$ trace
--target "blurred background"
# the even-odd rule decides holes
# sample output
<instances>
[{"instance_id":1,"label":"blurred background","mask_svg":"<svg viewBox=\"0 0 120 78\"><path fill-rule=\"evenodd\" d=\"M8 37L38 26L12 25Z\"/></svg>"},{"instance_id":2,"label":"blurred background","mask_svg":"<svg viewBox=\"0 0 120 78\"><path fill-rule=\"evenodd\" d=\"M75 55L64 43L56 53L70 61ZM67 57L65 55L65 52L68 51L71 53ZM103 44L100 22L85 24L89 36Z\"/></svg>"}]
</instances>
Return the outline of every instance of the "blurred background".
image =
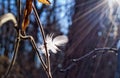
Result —
<instances>
[{"instance_id":1,"label":"blurred background","mask_svg":"<svg viewBox=\"0 0 120 78\"><path fill-rule=\"evenodd\" d=\"M50 6L47 6L40 3L36 0L34 0L34 3L38 13L46 34L54 33L54 36L60 35L64 35L68 36L69 40L69 42L63 47L58 47L62 50L55 54L51 53L50 57L51 61L51 70L53 77L54 78L115 78L113 77L118 78L115 73L120 73L117 69L117 66L119 69L117 57L118 54L113 52L108 52L106 51L104 55L102 52L96 52L88 57L85 58L75 63L71 62L71 59L73 59L81 57L88 53L96 48L103 48L107 47L111 48L115 48L119 49L120 45L120 40L119 42L120 34L120 1L118 0L50 0L51 4ZM25 41L21 41L17 58L16 62L11 72L10 73L9 78L47 78L46 73L44 72L40 62L32 47L30 42L27 40ZM4 74L11 59L13 54L14 47L16 35L16 32L11 21L10 21L6 23L0 28L0 77ZM1 17L2 15L10 12L13 13L16 17L18 20L18 10L17 6L18 4L17 0L0 0L0 13ZM33 36L38 46L42 43L42 39L41 35L40 30L35 19L34 13L32 12L30 16L30 23L28 28L27 29L27 34ZM22 14L25 7L26 1L27 0L21 0L22 10ZM71 65L66 71L61 71L61 69L65 69L66 68Z\"/></svg>"}]
</instances>

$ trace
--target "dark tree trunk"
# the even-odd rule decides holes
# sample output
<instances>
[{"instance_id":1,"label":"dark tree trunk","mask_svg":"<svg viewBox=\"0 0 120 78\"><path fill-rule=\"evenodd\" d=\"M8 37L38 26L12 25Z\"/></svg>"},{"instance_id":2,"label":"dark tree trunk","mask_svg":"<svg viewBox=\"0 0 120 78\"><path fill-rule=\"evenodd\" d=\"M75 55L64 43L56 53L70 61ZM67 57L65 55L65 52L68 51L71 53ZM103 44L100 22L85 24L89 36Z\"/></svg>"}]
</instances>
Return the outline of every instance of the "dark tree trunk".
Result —
<instances>
[{"instance_id":1,"label":"dark tree trunk","mask_svg":"<svg viewBox=\"0 0 120 78\"><path fill-rule=\"evenodd\" d=\"M99 36L98 34L102 29L99 23L98 19L100 15L102 10L103 10L102 7L97 8L92 11L89 11L98 6L99 6L101 0L100 1L96 0L76 0L75 9L75 13L73 17L73 23L71 27L70 28L69 35L68 33L69 39L69 43L67 45L65 57L64 63L63 64L64 68L65 68L71 64L72 64L70 60L76 58L78 58L86 54L92 50L98 47L106 47L106 45L107 44L111 45L112 42L107 42L105 45L106 38L108 38L103 35L104 36ZM72 67L67 71L66 70L65 77L63 78L113 78L114 76L115 68L116 64L117 63L113 64L113 68L110 68L108 63L109 59L112 63L115 62L116 62L116 56L114 55L109 54L105 56L101 55L97 57L94 60L92 56L90 56L78 62ZM76 7L80 5L83 5L84 6ZM108 30L111 28L109 27L107 30ZM84 5L83 4L83 2L85 4L87 5ZM108 73L105 74L106 71ZM95 52L94 56L96 54ZM112 72L109 72L110 70ZM102 6L101 4L100 6Z\"/></svg>"}]
</instances>

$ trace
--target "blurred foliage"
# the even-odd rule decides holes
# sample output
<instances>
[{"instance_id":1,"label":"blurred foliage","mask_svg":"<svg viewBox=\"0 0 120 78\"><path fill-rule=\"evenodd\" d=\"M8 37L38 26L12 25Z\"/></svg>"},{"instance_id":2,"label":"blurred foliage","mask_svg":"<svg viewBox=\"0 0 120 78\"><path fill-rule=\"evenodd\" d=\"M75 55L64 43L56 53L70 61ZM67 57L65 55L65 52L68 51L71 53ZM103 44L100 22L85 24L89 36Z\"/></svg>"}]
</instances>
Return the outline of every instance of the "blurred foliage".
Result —
<instances>
[{"instance_id":1,"label":"blurred foliage","mask_svg":"<svg viewBox=\"0 0 120 78\"><path fill-rule=\"evenodd\" d=\"M38 0L34 0L35 7L37 8L38 13L40 17L40 19L44 27L45 33L46 34L54 33L55 35L66 34L68 33L68 28L71 23L71 19L73 14L72 8L73 10L74 1L69 1L51 0L51 4L50 6L44 5L38 2ZM13 67L13 69L10 74L10 77L15 78L17 77L20 78L24 77L25 78L36 78L40 77L41 78L45 78L46 76L46 75L42 68L38 59L36 59L36 55L29 41L27 40L25 41L21 41L17 58L16 62L17 64L17 68L16 65ZM11 59L13 54L14 47L16 36L16 32L14 28L13 27L13 23L10 21L6 23L0 28L0 53L1 57L4 56L8 59L2 61L7 62L9 57L9 59ZM17 0L1 0L0 3L0 14L1 16L6 13L10 12L14 14L18 20L18 4ZM35 40L38 45L42 43L42 41L41 34L36 21L35 20L34 13L32 12L30 16L30 23L27 29L26 28L27 34L27 35L31 35L33 36ZM62 63L63 57L64 57L64 53L62 52L57 53L59 54L52 54L51 52L51 65L53 73L56 71L57 66ZM23 15L25 7L25 1L27 0L21 0L21 6L22 10L21 21L20 21L21 23L23 19ZM4 73L5 71L7 69L3 69ZM19 77L19 73L22 76L20 77ZM1 63L0 65L3 66ZM38 67L35 66L39 65L38 66ZM17 71L18 68L19 71ZM1 74L2 76L3 74L3 73ZM14 77L12 76L15 75ZM7 63L6 65L8 65ZM16 70L14 70L15 68ZM14 71L14 75L13 73ZM18 74L16 74L17 72ZM70 3L67 3L68 2ZM21 26L20 27L21 29ZM64 50L64 47L63 48Z\"/></svg>"},{"instance_id":2,"label":"blurred foliage","mask_svg":"<svg viewBox=\"0 0 120 78\"><path fill-rule=\"evenodd\" d=\"M109 0L51 0L51 5L49 6L43 5L36 0L34 0L35 8L36 6L41 21L43 25L46 34L54 33L56 35L55 36L59 34L68 34L69 40L69 42L66 47L61 47L62 51L57 53L58 54L51 54L50 59L51 57L51 66L53 78L113 78L116 71L117 63L117 58L115 53L108 53L105 55L97 53L93 54L95 55L98 54L99 56L98 57L92 56L90 56L81 61L76 63L74 67L69 70L65 72L60 72L60 68L65 68L69 65L71 64L71 59L76 58L78 58L88 53L92 50L96 48L100 48L109 47L116 48L120 37L119 16L119 12L118 5L114 5L114 8L111 9L108 1L111 1ZM10 76L17 75L18 78L46 78L46 74L45 73L40 65L40 63L35 54L29 41L22 41L20 45L21 45L20 49L18 54L17 61L11 72ZM0 60L0 77L5 72L6 68L5 66L9 65L8 58L11 59L12 54L13 52L16 34L12 23L10 22L5 23L0 29L0 55L1 55ZM0 15L2 15L9 12L12 12L16 17L18 20L17 0L1 0L0 3ZM33 36L38 46L42 43L42 40L40 32L34 17L33 11L30 16L30 23L27 29L27 34ZM22 22L23 13L25 6L25 0L21 0L22 9L21 22ZM115 21L117 24L117 26L113 25ZM3 59L3 55L5 55L4 60L2 60L1 59ZM111 16L112 18L114 20L111 20ZM111 10L113 11L111 14ZM43 57L44 59L44 54Z\"/></svg>"},{"instance_id":3,"label":"blurred foliage","mask_svg":"<svg viewBox=\"0 0 120 78\"><path fill-rule=\"evenodd\" d=\"M15 64L10 73L8 77L9 78L24 78L23 74L21 73L23 73L19 65L20 64L15 63ZM10 59L9 61L8 57L4 56L1 56L0 59L0 78L4 75L6 71L9 64L10 64Z\"/></svg>"}]
</instances>

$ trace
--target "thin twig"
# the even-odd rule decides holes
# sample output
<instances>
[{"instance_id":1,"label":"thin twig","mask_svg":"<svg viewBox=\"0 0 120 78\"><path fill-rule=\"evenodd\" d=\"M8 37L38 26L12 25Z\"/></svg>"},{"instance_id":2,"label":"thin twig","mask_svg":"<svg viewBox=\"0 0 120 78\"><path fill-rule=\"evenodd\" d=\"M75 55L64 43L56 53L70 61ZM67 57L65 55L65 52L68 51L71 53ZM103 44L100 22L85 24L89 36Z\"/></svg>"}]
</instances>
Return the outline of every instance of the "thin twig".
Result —
<instances>
[{"instance_id":1,"label":"thin twig","mask_svg":"<svg viewBox=\"0 0 120 78\"><path fill-rule=\"evenodd\" d=\"M21 23L21 0L18 0L18 25L19 25L18 29L20 29Z\"/></svg>"},{"instance_id":2,"label":"thin twig","mask_svg":"<svg viewBox=\"0 0 120 78\"><path fill-rule=\"evenodd\" d=\"M51 71L50 66L50 60L48 54L47 50L48 52L46 44L44 31L40 21L39 18L39 17L35 8L33 4L33 7L34 11L38 25L39 25L42 35L43 39L46 52L46 56L47 60L46 58L47 66L46 65L42 58L41 57L35 42L33 37L31 36L22 36L20 28L22 27L20 27L21 25L21 20L20 22L21 17L20 19L21 13L21 5L20 0L18 0L18 4L19 2L18 7L18 13L19 11L18 16L18 22L19 28L18 26L14 28L17 30L17 40L15 44L14 54L11 62L9 66L7 71L3 77L3 78L7 78L9 73L15 62L17 55L20 42L22 39L30 39L30 40L35 51L39 57L39 58L41 61L43 67L46 72L48 77L51 78L52 78L51 72L50 69Z\"/></svg>"},{"instance_id":3,"label":"thin twig","mask_svg":"<svg viewBox=\"0 0 120 78\"><path fill-rule=\"evenodd\" d=\"M51 72L50 61L50 60L47 48L45 37L44 30L39 18L37 11L34 5L35 4L32 4L34 13L38 24L40 28L41 33L44 43L44 45L46 53L46 62L48 63L46 63L48 67L47 69L49 74L51 77L49 78L52 78Z\"/></svg>"},{"instance_id":4,"label":"thin twig","mask_svg":"<svg viewBox=\"0 0 120 78\"><path fill-rule=\"evenodd\" d=\"M60 69L60 71L65 72L69 70L74 66L75 66L75 63L80 61L94 53L100 51L104 52L107 51L112 51L116 53L117 53L117 49L113 48L97 48L89 52L85 55L81 57L76 59L72 59L72 64L71 64L67 67L64 69Z\"/></svg>"},{"instance_id":5,"label":"thin twig","mask_svg":"<svg viewBox=\"0 0 120 78\"><path fill-rule=\"evenodd\" d=\"M11 62L3 78L7 78L9 73L13 66L15 62L17 55L19 46L20 40L19 36L16 41L15 46L13 57Z\"/></svg>"},{"instance_id":6,"label":"thin twig","mask_svg":"<svg viewBox=\"0 0 120 78\"><path fill-rule=\"evenodd\" d=\"M49 78L51 78L51 76L48 72L47 67L40 55L40 54L37 47L35 42L32 36L22 36L21 34L21 38L24 39L30 39L31 42L34 49L41 61L41 63L43 67L43 68L47 74Z\"/></svg>"},{"instance_id":7,"label":"thin twig","mask_svg":"<svg viewBox=\"0 0 120 78\"><path fill-rule=\"evenodd\" d=\"M32 36L25 36L21 35L20 37L25 40L28 39L30 40L35 51L40 59L42 65L44 70L48 69L47 68L47 67L40 55L40 54L37 47L35 42Z\"/></svg>"},{"instance_id":8,"label":"thin twig","mask_svg":"<svg viewBox=\"0 0 120 78\"><path fill-rule=\"evenodd\" d=\"M21 34L21 38L24 39L29 39L31 42L34 49L40 60L44 70L45 70L46 73L49 78L51 78L51 75L47 72L49 72L47 69L47 67L40 55L40 54L37 47L33 37L31 36L22 36Z\"/></svg>"},{"instance_id":9,"label":"thin twig","mask_svg":"<svg viewBox=\"0 0 120 78\"><path fill-rule=\"evenodd\" d=\"M77 64L75 63L70 64L68 67L67 67L64 69L60 69L61 72L65 72L69 70L74 66Z\"/></svg>"},{"instance_id":10,"label":"thin twig","mask_svg":"<svg viewBox=\"0 0 120 78\"><path fill-rule=\"evenodd\" d=\"M9 66L4 76L3 77L3 78L7 78L10 71L15 63L15 62L18 52L19 45L21 40L20 37L20 29L19 31L20 23L20 19L21 11L21 7L20 0L18 0L18 13L19 11L18 16L19 16L18 19L18 23L17 21L14 27L16 29L17 33L17 38L15 44L14 52L13 57ZM15 19L15 21L16 21L16 20ZM18 26L19 26L19 27L18 28Z\"/></svg>"},{"instance_id":11,"label":"thin twig","mask_svg":"<svg viewBox=\"0 0 120 78\"><path fill-rule=\"evenodd\" d=\"M79 61L85 58L98 51L109 51L107 50L115 52L116 54L117 50L118 49L112 48L95 48L95 49L89 52L83 56L79 58L76 59L72 59L74 63L75 62Z\"/></svg>"}]
</instances>

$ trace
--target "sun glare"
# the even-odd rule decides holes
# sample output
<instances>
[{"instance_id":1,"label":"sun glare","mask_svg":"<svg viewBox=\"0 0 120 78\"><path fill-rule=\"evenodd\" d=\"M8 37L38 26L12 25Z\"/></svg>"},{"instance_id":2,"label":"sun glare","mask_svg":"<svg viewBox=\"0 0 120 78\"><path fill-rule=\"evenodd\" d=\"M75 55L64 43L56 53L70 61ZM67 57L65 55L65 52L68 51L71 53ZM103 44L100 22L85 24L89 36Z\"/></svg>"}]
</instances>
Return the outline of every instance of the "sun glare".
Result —
<instances>
[{"instance_id":1,"label":"sun glare","mask_svg":"<svg viewBox=\"0 0 120 78\"><path fill-rule=\"evenodd\" d=\"M120 7L120 0L115 0L119 5Z\"/></svg>"},{"instance_id":2,"label":"sun glare","mask_svg":"<svg viewBox=\"0 0 120 78\"><path fill-rule=\"evenodd\" d=\"M118 29L118 22L116 20L120 18L118 18L119 12L118 11L120 10L118 10L120 7L120 0L107 0L108 2L109 11L108 12L108 17L114 27L114 35L117 36L118 34L117 35ZM117 17L117 18L116 19L116 17Z\"/></svg>"},{"instance_id":3,"label":"sun glare","mask_svg":"<svg viewBox=\"0 0 120 78\"><path fill-rule=\"evenodd\" d=\"M115 4L113 5L119 5L120 7L120 0L108 0L109 4L111 5Z\"/></svg>"}]
</instances>

